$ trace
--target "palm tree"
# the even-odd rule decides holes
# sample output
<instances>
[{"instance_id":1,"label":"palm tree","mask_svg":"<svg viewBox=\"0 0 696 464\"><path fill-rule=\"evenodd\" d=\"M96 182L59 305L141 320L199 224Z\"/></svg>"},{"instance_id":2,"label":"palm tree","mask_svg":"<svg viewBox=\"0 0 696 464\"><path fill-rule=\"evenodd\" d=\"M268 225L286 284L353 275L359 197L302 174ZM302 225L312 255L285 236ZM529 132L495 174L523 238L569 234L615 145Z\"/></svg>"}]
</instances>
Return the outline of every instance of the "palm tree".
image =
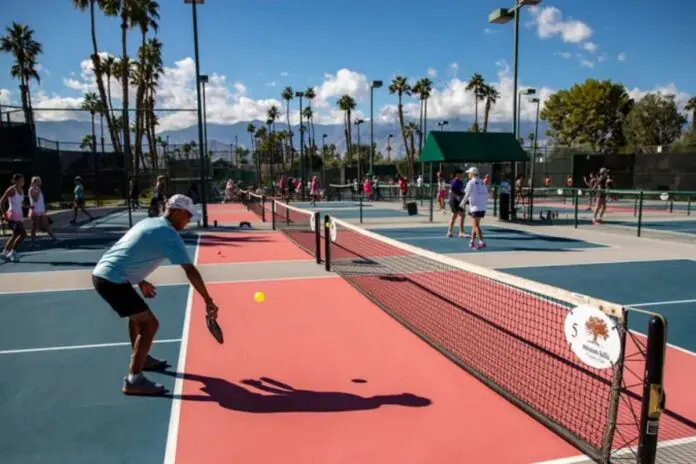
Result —
<instances>
[{"instance_id":1,"label":"palm tree","mask_svg":"<svg viewBox=\"0 0 696 464\"><path fill-rule=\"evenodd\" d=\"M113 110L111 88L111 77L114 76L114 68L115 70L117 59L112 55L108 55L103 62L102 69L100 70L106 78L106 87L107 105L109 113L111 118L113 118Z\"/></svg>"},{"instance_id":2,"label":"palm tree","mask_svg":"<svg viewBox=\"0 0 696 464\"><path fill-rule=\"evenodd\" d=\"M338 99L337 104L339 109L345 112L344 125L344 130L347 150L346 157L348 163L352 165L352 132L351 127L352 123L351 116L352 111L356 108L356 101L349 95L344 95Z\"/></svg>"},{"instance_id":3,"label":"palm tree","mask_svg":"<svg viewBox=\"0 0 696 464\"><path fill-rule=\"evenodd\" d=\"M155 99L160 77L164 70L162 55L162 44L158 39L154 38L147 41L146 48L146 56L148 64L147 69L145 109L145 126L151 155L156 165L157 151L156 128L158 124L158 119L155 113Z\"/></svg>"},{"instance_id":4,"label":"palm tree","mask_svg":"<svg viewBox=\"0 0 696 464\"><path fill-rule=\"evenodd\" d=\"M40 77L36 69L38 55L43 53L42 45L33 38L34 31L25 25L14 22L6 29L7 34L0 38L0 51L12 54L15 60L10 71L12 77L20 80L20 90L22 106L26 123L28 124L32 134L36 135L34 121L31 106L31 96L29 86L31 79L33 79L40 83Z\"/></svg>"},{"instance_id":5,"label":"palm tree","mask_svg":"<svg viewBox=\"0 0 696 464\"><path fill-rule=\"evenodd\" d=\"M286 112L287 122L289 134L289 150L291 159L290 162L290 166L292 166L294 162L294 155L293 136L292 127L290 123L290 102L294 97L294 92L292 88L288 86L284 88L281 94L282 99L286 101Z\"/></svg>"},{"instance_id":6,"label":"palm tree","mask_svg":"<svg viewBox=\"0 0 696 464\"><path fill-rule=\"evenodd\" d=\"M115 4L116 0L72 0L72 5L83 13L89 8L91 30L92 50L91 58L96 80L99 97L105 107L112 108L107 101L107 94L105 89L103 75L108 72L105 66L107 66L102 64L97 41L96 27L95 8L98 5L107 16L116 16L118 9ZM107 111L106 116L107 124L112 145L116 151L121 151L120 140L119 135L116 131L113 122L113 114Z\"/></svg>"},{"instance_id":7,"label":"palm tree","mask_svg":"<svg viewBox=\"0 0 696 464\"><path fill-rule=\"evenodd\" d=\"M692 127L695 132L696 130L696 97L691 97L687 103L685 107L686 112L687 111L691 111L692 113Z\"/></svg>"},{"instance_id":8,"label":"palm tree","mask_svg":"<svg viewBox=\"0 0 696 464\"><path fill-rule=\"evenodd\" d=\"M482 89L485 84L484 79L480 73L474 73L467 86L465 91L473 91L475 98L475 115L474 132L478 132L478 103L482 98Z\"/></svg>"},{"instance_id":9,"label":"palm tree","mask_svg":"<svg viewBox=\"0 0 696 464\"><path fill-rule=\"evenodd\" d=\"M411 155L407 158L410 177L408 178L412 178L415 171L415 165L414 158L413 154L415 153L415 135L418 134L420 139L423 137L418 125L415 122L411 121L406 125L405 131L407 135L410 142L410 149ZM407 152L409 151L407 146Z\"/></svg>"},{"instance_id":10,"label":"palm tree","mask_svg":"<svg viewBox=\"0 0 696 464\"><path fill-rule=\"evenodd\" d=\"M145 123L146 119L150 120L146 114L146 93L148 85L151 80L148 73L152 72L149 61L149 50L147 38L148 31L152 30L156 33L158 29L158 24L156 21L159 17L159 5L156 1L150 0L137 0L132 10L132 15L131 20L135 26L139 27L141 34L141 45L138 51L138 62L136 65L136 71L134 76L133 83L137 87L135 104L136 108L135 159L136 159L136 173L138 172L142 154L142 139L145 132ZM150 144L151 150L153 144L150 139Z\"/></svg>"},{"instance_id":11,"label":"palm tree","mask_svg":"<svg viewBox=\"0 0 696 464\"><path fill-rule=\"evenodd\" d=\"M409 179L413 179L413 153L409 153L409 150L407 140L407 135L405 127L402 101L404 95L411 96L412 90L407 81L407 78L402 76L395 76L393 79L389 87L389 93L398 95L398 114L401 133L407 158L409 161L409 166L410 172L408 173Z\"/></svg>"},{"instance_id":12,"label":"palm tree","mask_svg":"<svg viewBox=\"0 0 696 464\"><path fill-rule=\"evenodd\" d=\"M304 94L307 101L307 107L310 111L306 113L310 115L307 119L306 115L305 118L308 122L309 126L309 139L311 140L310 145L313 151L316 147L316 146L313 116L313 111L311 111L311 105L312 101L316 96L314 88L309 87L305 90Z\"/></svg>"},{"instance_id":13,"label":"palm tree","mask_svg":"<svg viewBox=\"0 0 696 464\"><path fill-rule=\"evenodd\" d=\"M487 132L490 111L493 105L497 102L498 98L500 98L500 94L496 88L485 83L481 91L484 99L485 99L484 118L483 128L483 132Z\"/></svg>"},{"instance_id":14,"label":"palm tree","mask_svg":"<svg viewBox=\"0 0 696 464\"><path fill-rule=\"evenodd\" d=\"M412 93L418 96L420 101L419 130L419 156L423 146L423 139L426 133L427 122L427 101L431 94L433 82L428 78L422 78L416 82L412 89Z\"/></svg>"},{"instance_id":15,"label":"palm tree","mask_svg":"<svg viewBox=\"0 0 696 464\"><path fill-rule=\"evenodd\" d=\"M90 92L85 94L80 108L89 112L91 116L91 125L92 133L91 131L93 145L92 150L96 153L96 145L95 122L95 115L101 112L102 108L101 101L98 95L95 93Z\"/></svg>"},{"instance_id":16,"label":"palm tree","mask_svg":"<svg viewBox=\"0 0 696 464\"><path fill-rule=\"evenodd\" d=\"M309 138L308 136L310 146L309 151L311 151L314 149L315 145L313 141L312 118L313 120L314 113L311 107L312 106L308 106L303 108L302 114L305 121L307 121L308 131Z\"/></svg>"}]
</instances>

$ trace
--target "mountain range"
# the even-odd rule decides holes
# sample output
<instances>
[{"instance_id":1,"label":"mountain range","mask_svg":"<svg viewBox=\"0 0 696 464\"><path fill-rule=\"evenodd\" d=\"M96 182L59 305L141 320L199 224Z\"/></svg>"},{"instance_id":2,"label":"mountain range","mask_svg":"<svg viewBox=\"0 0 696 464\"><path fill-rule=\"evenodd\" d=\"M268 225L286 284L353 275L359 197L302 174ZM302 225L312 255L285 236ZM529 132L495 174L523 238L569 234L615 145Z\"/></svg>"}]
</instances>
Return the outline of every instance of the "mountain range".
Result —
<instances>
[{"instance_id":1,"label":"mountain range","mask_svg":"<svg viewBox=\"0 0 696 464\"><path fill-rule=\"evenodd\" d=\"M86 121L66 120L64 121L37 121L37 136L52 141L59 141L63 149L75 150L84 136L91 133L91 123ZM208 150L228 152L236 142L241 146L250 148L250 136L246 129L249 122L239 122L232 124L207 124ZM374 124L374 141L378 150L386 156L389 135L391 135L392 158L403 158L403 142L397 126L393 124ZM325 125L315 124L316 142L320 147L322 140L322 135L326 133L326 144L335 144L339 152L344 153L346 146L343 124ZM170 147L198 140L198 129L196 124L182 129L163 131L158 134L169 141ZM449 120L446 131L468 131L473 122L469 120ZM511 132L511 122L490 122L488 128L489 132ZM535 131L535 122L521 121L520 133L527 141L529 134ZM370 128L366 122L360 129L360 144L369 144ZM547 127L546 123L539 121L539 140L542 145ZM437 121L428 120L428 131L438 130ZM299 145L299 129L293 126L295 148ZM358 133L354 125L352 134L354 143L358 143ZM275 130L285 130L288 126L277 122ZM256 127L260 127L265 123L261 121L251 121ZM97 123L97 137L100 137L100 127ZM108 134L105 143L109 144Z\"/></svg>"}]
</instances>

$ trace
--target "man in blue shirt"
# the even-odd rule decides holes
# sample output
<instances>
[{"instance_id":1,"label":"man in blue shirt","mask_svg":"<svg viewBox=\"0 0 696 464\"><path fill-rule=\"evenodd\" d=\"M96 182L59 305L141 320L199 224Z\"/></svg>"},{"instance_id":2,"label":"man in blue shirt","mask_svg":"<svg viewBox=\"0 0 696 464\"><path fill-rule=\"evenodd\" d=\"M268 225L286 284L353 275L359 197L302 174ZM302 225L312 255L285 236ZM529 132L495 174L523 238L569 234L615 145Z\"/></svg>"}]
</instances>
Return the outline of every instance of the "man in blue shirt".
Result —
<instances>
[{"instance_id":1,"label":"man in blue shirt","mask_svg":"<svg viewBox=\"0 0 696 464\"><path fill-rule=\"evenodd\" d=\"M217 309L179 234L196 214L192 200L184 195L174 195L168 200L164 216L144 219L133 227L103 255L93 271L92 278L95 290L114 310L120 317L129 319L129 333L132 349L128 375L124 380L123 393L135 395L157 395L166 392L163 386L149 380L142 374L142 370L159 370L168 366L167 362L150 356L149 351L160 324L145 301L132 287L137 283L144 298L155 298L156 288L145 279L167 259L171 264L182 266L189 281L205 301L208 314L213 318L217 318Z\"/></svg>"}]
</instances>

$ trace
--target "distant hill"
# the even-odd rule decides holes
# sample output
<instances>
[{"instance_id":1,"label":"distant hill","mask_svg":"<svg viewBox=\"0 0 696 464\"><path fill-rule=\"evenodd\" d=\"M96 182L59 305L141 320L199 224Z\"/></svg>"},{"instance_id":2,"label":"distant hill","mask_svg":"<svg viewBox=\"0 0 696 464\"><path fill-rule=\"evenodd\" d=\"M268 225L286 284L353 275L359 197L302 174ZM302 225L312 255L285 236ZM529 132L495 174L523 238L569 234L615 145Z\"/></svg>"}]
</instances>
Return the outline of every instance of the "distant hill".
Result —
<instances>
[{"instance_id":1,"label":"distant hill","mask_svg":"<svg viewBox=\"0 0 696 464\"><path fill-rule=\"evenodd\" d=\"M64 121L37 121L37 136L53 141L58 141L74 150L84 135L91 133L91 123L73 120ZM207 124L207 132L209 148L215 151L227 151L235 141L235 135L239 145L249 148L250 138L246 128L249 122L239 122L234 124ZM392 133L392 157L401 158L404 152L402 140L397 126L390 124L375 124L374 140L379 151L386 155L388 135ZM322 134L327 134L327 144L335 144L339 152L344 152L346 147L343 125L323 125L315 124L317 146L321 144ZM159 134L164 138L168 137L170 145L176 145L198 140L198 130L196 125L179 130L164 131ZM466 120L450 120L446 130L467 130L473 122ZM511 132L511 122L495 122L489 124L489 132ZM370 127L366 122L360 129L360 143L369 144ZM520 133L527 139L527 135L534 130L534 123L522 121ZM539 126L539 137L542 142L545 138L544 133L548 126L541 120ZM437 130L437 120L428 120L428 131ZM295 147L298 145L299 131L297 127L293 127ZM276 130L283 130L287 128L286 124L276 123ZM251 121L257 128L264 124L259 121ZM353 132L354 143L357 143L357 132L354 127ZM100 128L97 124L97 136L99 137ZM106 135L106 144L110 143Z\"/></svg>"}]
</instances>

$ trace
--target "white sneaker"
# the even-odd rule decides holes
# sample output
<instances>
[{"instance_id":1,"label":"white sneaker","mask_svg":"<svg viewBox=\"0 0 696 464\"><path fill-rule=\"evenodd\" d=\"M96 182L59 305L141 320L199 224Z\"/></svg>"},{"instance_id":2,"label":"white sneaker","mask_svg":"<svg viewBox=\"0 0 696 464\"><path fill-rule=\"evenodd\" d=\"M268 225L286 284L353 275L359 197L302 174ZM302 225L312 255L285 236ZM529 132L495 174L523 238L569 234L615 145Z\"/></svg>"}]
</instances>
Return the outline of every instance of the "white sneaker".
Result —
<instances>
[{"instance_id":1,"label":"white sneaker","mask_svg":"<svg viewBox=\"0 0 696 464\"><path fill-rule=\"evenodd\" d=\"M19 259L14 250L7 255L7 259L10 261L14 263L18 263L19 261Z\"/></svg>"}]
</instances>

